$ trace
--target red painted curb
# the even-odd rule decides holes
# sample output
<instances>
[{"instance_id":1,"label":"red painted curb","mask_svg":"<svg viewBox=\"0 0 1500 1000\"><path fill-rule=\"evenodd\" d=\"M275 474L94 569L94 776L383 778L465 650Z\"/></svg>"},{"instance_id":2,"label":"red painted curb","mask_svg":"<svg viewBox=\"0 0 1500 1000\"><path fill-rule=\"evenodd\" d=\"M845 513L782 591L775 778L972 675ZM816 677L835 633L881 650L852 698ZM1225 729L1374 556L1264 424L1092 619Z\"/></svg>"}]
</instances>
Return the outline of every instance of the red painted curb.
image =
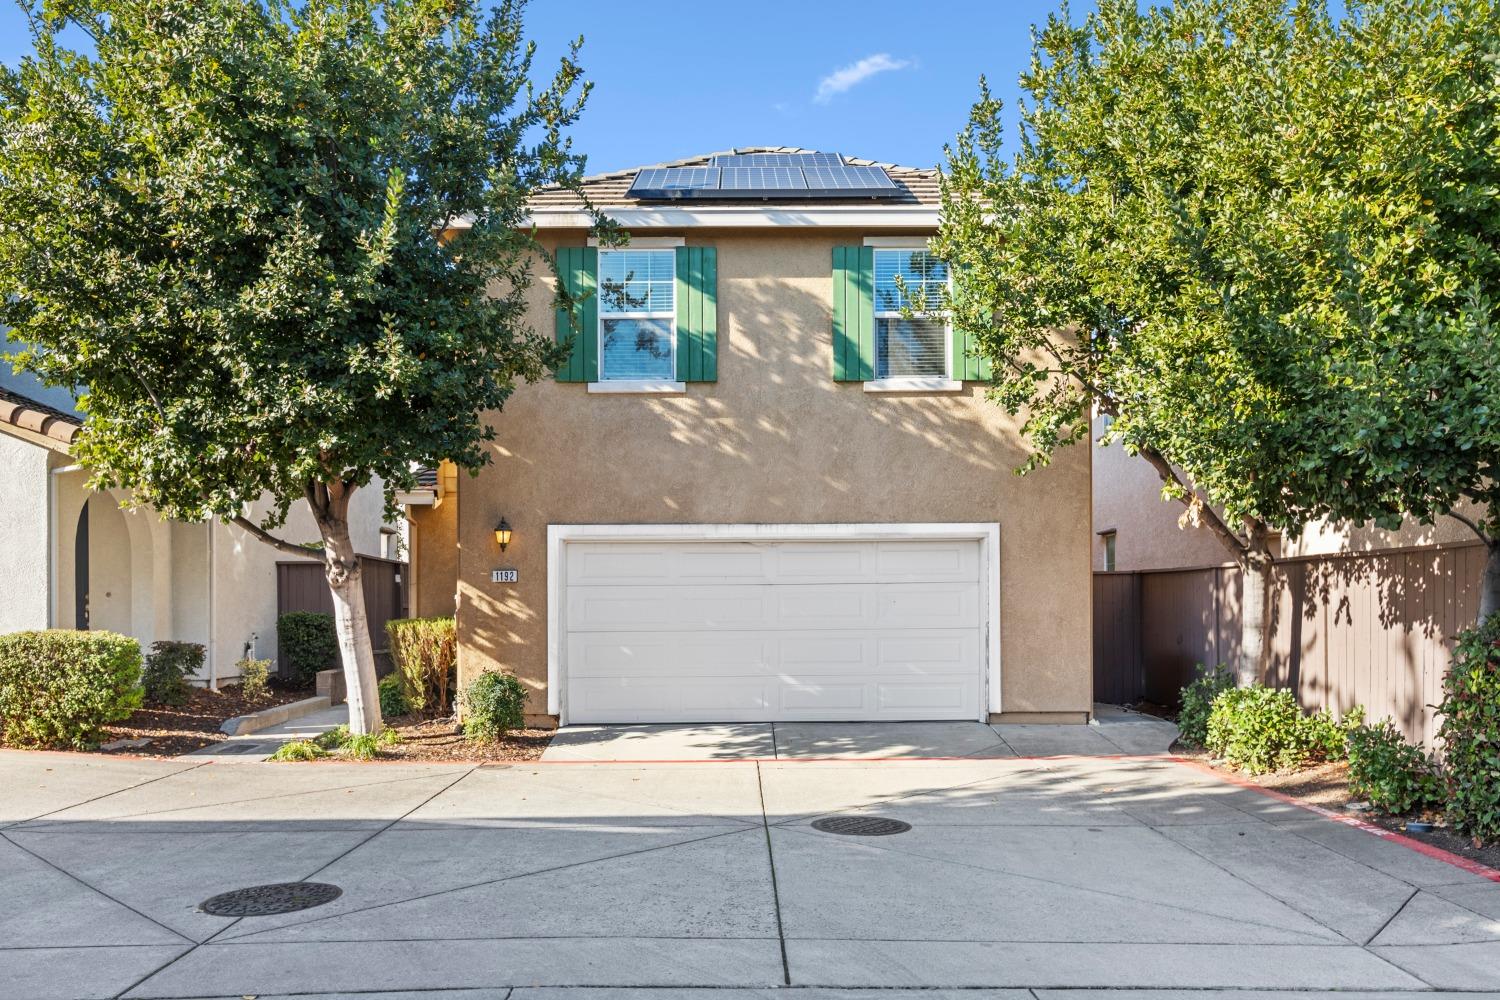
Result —
<instances>
[{"instance_id":1,"label":"red painted curb","mask_svg":"<svg viewBox=\"0 0 1500 1000\"><path fill-rule=\"evenodd\" d=\"M1464 857L1358 818L1301 801L1290 795L1265 787L1238 775L1219 770L1192 759L1172 756L1171 760L1234 785L1251 790L1273 799L1296 806L1326 819L1364 832L1401 845L1419 853L1496 883L1500 883L1500 871L1474 860Z\"/></svg>"}]
</instances>

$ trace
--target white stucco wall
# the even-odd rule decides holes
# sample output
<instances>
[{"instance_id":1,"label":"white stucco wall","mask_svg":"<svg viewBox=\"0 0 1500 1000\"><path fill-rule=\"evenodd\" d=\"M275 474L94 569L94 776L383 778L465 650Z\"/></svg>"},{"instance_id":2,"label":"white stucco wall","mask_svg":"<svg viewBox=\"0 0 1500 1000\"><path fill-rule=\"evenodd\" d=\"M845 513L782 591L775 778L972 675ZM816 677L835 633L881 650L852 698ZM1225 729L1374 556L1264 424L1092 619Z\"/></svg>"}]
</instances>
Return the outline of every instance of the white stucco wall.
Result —
<instances>
[{"instance_id":1,"label":"white stucco wall","mask_svg":"<svg viewBox=\"0 0 1500 1000\"><path fill-rule=\"evenodd\" d=\"M0 435L0 529L0 633L45 628L48 624L48 597L50 585L48 493L49 457L52 453L43 447L6 434Z\"/></svg>"}]
</instances>

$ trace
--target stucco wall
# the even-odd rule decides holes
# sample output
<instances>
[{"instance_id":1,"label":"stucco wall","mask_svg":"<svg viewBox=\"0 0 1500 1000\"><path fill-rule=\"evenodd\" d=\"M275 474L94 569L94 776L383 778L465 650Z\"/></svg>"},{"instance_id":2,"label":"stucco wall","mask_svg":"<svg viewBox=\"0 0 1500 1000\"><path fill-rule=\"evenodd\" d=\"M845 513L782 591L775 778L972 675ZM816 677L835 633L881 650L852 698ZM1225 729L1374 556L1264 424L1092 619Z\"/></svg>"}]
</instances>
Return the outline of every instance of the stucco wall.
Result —
<instances>
[{"instance_id":1,"label":"stucco wall","mask_svg":"<svg viewBox=\"0 0 1500 1000\"><path fill-rule=\"evenodd\" d=\"M49 449L0 433L0 507L0 629L0 633L48 627L49 561Z\"/></svg>"},{"instance_id":2,"label":"stucco wall","mask_svg":"<svg viewBox=\"0 0 1500 1000\"><path fill-rule=\"evenodd\" d=\"M1410 521L1397 530L1380 529L1372 524L1361 525L1317 523L1308 527L1298 539L1286 539L1283 548L1283 556L1316 555L1338 552L1353 552L1474 541L1477 536L1465 525L1452 517L1440 517L1433 524L1425 525ZM1461 509L1461 513L1478 514L1476 505L1470 504Z\"/></svg>"},{"instance_id":3,"label":"stucco wall","mask_svg":"<svg viewBox=\"0 0 1500 1000\"><path fill-rule=\"evenodd\" d=\"M1097 532L1116 530L1116 571L1215 565L1231 561L1230 553L1207 528L1199 526L1180 527L1178 521L1185 509L1181 502L1162 500L1160 477L1145 459L1127 454L1118 442L1105 447L1091 446L1093 466L1093 515L1092 564L1095 570L1105 570L1105 546ZM1106 429L1101 418L1095 418L1092 437L1096 442Z\"/></svg>"},{"instance_id":4,"label":"stucco wall","mask_svg":"<svg viewBox=\"0 0 1500 1000\"><path fill-rule=\"evenodd\" d=\"M459 551L457 542L459 494L449 492L437 506L413 506L408 510L411 526L410 565L411 571L410 588L411 614L422 617L447 616L454 614L458 575Z\"/></svg>"},{"instance_id":5,"label":"stucco wall","mask_svg":"<svg viewBox=\"0 0 1500 1000\"><path fill-rule=\"evenodd\" d=\"M983 386L969 383L958 395L876 395L831 379L831 249L871 234L823 231L815 233L691 233L688 243L718 246L718 380L670 397L589 395L584 385L548 381L520 388L502 412L487 415L499 434L479 478L461 480L459 591L460 672L465 679L488 667L512 670L534 690L530 711L543 712L546 669L546 530L550 523L999 522L1001 535L1002 699L1006 713L1052 712L1080 720L1091 707L1090 468L1087 449L1067 449L1051 466L1023 479L1011 471L1026 458L1015 421L983 397ZM533 325L550 336L553 325L550 274L530 294ZM502 513L514 527L514 543L502 558L491 534ZM491 584L490 570L505 564L521 571L518 585Z\"/></svg>"}]
</instances>

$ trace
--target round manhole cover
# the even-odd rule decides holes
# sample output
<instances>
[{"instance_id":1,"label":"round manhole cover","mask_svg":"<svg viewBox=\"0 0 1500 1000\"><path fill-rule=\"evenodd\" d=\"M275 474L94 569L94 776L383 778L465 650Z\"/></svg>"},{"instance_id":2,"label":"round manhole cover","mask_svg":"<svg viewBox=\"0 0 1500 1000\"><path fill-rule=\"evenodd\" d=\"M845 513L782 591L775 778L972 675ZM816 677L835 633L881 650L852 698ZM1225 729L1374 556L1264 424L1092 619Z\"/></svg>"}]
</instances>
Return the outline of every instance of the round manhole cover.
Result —
<instances>
[{"instance_id":1,"label":"round manhole cover","mask_svg":"<svg viewBox=\"0 0 1500 1000\"><path fill-rule=\"evenodd\" d=\"M911 824L902 821L876 816L836 816L816 820L810 825L822 832L847 836L884 836L903 833L911 830Z\"/></svg>"},{"instance_id":2,"label":"round manhole cover","mask_svg":"<svg viewBox=\"0 0 1500 1000\"><path fill-rule=\"evenodd\" d=\"M221 916L258 916L288 913L323 905L339 897L343 890L332 884L312 882L288 882L247 887L219 894L201 903L199 909L205 913Z\"/></svg>"}]
</instances>

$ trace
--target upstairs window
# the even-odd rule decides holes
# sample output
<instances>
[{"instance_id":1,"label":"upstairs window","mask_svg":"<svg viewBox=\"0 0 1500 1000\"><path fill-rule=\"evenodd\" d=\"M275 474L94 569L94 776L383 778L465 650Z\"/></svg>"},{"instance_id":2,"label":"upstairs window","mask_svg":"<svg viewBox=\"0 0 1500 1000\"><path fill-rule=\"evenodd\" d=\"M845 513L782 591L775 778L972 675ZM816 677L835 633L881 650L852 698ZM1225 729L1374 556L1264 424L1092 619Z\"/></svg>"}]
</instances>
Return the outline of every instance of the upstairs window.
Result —
<instances>
[{"instance_id":1,"label":"upstairs window","mask_svg":"<svg viewBox=\"0 0 1500 1000\"><path fill-rule=\"evenodd\" d=\"M600 250L598 256L599 348L600 380L671 380L675 378L676 313L675 292L675 251L671 249Z\"/></svg>"},{"instance_id":2,"label":"upstairs window","mask_svg":"<svg viewBox=\"0 0 1500 1000\"><path fill-rule=\"evenodd\" d=\"M875 377L879 379L923 378L947 378L949 370L949 328L947 315L948 266L924 249L876 249L874 253Z\"/></svg>"}]
</instances>

